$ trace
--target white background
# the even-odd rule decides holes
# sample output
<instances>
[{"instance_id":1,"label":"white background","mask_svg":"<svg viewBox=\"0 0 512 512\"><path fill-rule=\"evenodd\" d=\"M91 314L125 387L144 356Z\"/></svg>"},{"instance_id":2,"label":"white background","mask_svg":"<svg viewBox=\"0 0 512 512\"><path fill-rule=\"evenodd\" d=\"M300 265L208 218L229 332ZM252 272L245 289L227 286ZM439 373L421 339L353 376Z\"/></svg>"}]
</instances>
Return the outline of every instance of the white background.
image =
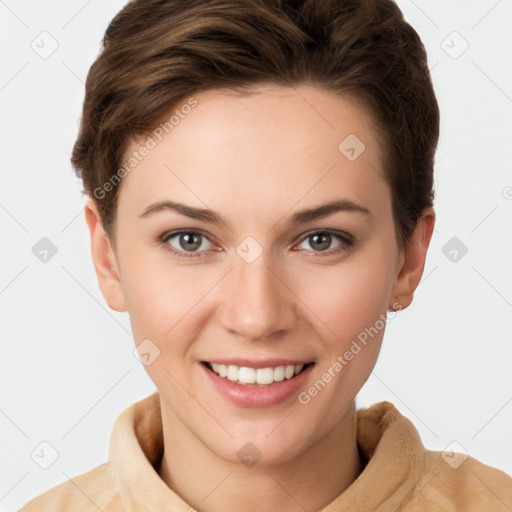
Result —
<instances>
[{"instance_id":1,"label":"white background","mask_svg":"<svg viewBox=\"0 0 512 512\"><path fill-rule=\"evenodd\" d=\"M111 427L121 410L155 390L139 361L131 354L134 346L127 315L110 311L99 292L91 261L88 235L82 211L81 185L68 162L81 111L86 73L96 56L107 24L125 2L121 0L22 1L0 0L0 43L2 47L0 78L1 159L0 222L2 236L0 276L1 339L0 454L0 511L15 510L33 497L71 477L87 471L106 460ZM411 307L400 313L388 325L379 362L358 399L358 408L388 399L415 424L427 448L441 451L454 440L475 458L512 474L512 269L512 58L512 0L463 0L400 0L398 4L424 41L441 110L441 139L436 161L437 222L423 278ZM57 450L59 457L46 471L36 464L30 454L44 440ZM57 246L58 253L44 264L31 251L40 238L47 237ZM455 236L469 249L455 264L441 250ZM30 45L44 45L47 51L55 39L59 48L45 60ZM464 53L454 59L464 43L461 37L470 45Z\"/></svg>"}]
</instances>

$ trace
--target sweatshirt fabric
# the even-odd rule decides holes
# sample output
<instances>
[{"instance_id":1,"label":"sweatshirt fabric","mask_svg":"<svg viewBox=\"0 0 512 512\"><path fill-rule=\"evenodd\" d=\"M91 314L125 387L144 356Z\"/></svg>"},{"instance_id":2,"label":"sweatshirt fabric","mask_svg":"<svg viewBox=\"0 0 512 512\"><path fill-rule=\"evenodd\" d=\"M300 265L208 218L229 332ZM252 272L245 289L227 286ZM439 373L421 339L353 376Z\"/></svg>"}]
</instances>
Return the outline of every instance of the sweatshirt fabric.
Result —
<instances>
[{"instance_id":1,"label":"sweatshirt fabric","mask_svg":"<svg viewBox=\"0 0 512 512\"><path fill-rule=\"evenodd\" d=\"M357 410L356 432L359 451L366 459L366 465L356 480L343 492L319 512L383 512L392 511L415 512L423 511L512 512L512 478L504 472L486 465L465 454L449 451L441 452L426 450L414 425L389 402L379 402L368 408ZM142 512L193 512L193 508L188 504L159 477L158 470L163 452L163 437L159 394L156 392L126 408L116 420L111 433L108 461L85 473L71 478L30 501L18 512Z\"/></svg>"}]
</instances>

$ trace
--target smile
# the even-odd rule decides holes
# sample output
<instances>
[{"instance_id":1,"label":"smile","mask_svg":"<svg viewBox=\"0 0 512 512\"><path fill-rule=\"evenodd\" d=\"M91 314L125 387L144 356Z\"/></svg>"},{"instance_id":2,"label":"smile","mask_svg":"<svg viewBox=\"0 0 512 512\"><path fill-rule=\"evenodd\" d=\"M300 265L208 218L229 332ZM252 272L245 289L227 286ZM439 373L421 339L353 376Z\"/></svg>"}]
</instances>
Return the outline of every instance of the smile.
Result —
<instances>
[{"instance_id":1,"label":"smile","mask_svg":"<svg viewBox=\"0 0 512 512\"><path fill-rule=\"evenodd\" d=\"M271 366L263 368L256 368L245 366L239 366L231 364L223 364L212 362L202 362L206 367L220 377L240 385L270 386L276 383L292 379L298 375L314 363L310 363L290 365L285 365Z\"/></svg>"}]
</instances>

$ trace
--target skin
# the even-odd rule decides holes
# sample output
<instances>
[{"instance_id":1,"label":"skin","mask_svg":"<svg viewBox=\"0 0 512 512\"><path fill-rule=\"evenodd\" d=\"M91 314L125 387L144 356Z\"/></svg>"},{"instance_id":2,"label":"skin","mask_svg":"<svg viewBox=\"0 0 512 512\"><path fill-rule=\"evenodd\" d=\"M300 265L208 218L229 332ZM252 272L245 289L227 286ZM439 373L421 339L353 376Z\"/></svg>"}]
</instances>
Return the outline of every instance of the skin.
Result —
<instances>
[{"instance_id":1,"label":"skin","mask_svg":"<svg viewBox=\"0 0 512 512\"><path fill-rule=\"evenodd\" d=\"M103 230L96 205L91 200L86 207L93 259L101 291L112 310L128 311L136 344L149 337L162 354L146 368L161 396L165 449L159 473L163 480L197 511L280 511L320 510L346 489L364 469L357 450L354 399L376 363L385 329L381 331L305 406L295 396L283 403L267 408L240 407L224 399L205 377L200 361L233 357L260 359L277 357L302 359L316 362L302 391L316 382L351 345L352 341L390 308L407 308L420 281L435 221L433 208L425 209L406 251L399 250L392 215L390 190L383 178L382 157L371 115L356 98L340 96L306 83L293 88L267 84L255 86L247 97L224 89L196 94L197 106L124 178L120 188L114 237L110 240ZM286 223L294 212L340 198L347 198L369 209L372 215L343 211L295 227ZM199 257L187 259L172 255L158 237L176 229L202 230L209 238L200 238ZM147 206L167 199L215 211L227 220L229 227L193 220L168 209L140 218ZM358 242L349 247L334 236L325 250L306 234L335 229L352 235ZM348 160L337 147L350 134L356 134L367 148L355 161ZM264 252L250 264L236 253L236 248L247 236L253 236ZM249 440L261 451L261 458L253 467L243 466L236 454ZM166 245L186 253L177 235ZM140 146L134 142L128 153Z\"/></svg>"}]
</instances>

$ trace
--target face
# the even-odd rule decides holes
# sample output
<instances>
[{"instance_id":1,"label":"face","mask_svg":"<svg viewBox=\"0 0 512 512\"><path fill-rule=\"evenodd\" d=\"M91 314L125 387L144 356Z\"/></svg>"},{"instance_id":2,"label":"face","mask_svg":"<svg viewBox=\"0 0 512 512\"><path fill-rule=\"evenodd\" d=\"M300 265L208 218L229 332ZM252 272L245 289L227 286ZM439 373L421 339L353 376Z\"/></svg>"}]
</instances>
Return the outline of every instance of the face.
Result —
<instances>
[{"instance_id":1,"label":"face","mask_svg":"<svg viewBox=\"0 0 512 512\"><path fill-rule=\"evenodd\" d=\"M259 449L262 464L291 460L331 431L341 420L374 367L380 349L387 312L402 289L405 254L398 249L391 208L391 192L383 177L381 149L376 139L373 118L358 101L306 85L293 87L255 86L249 96L216 89L193 96L197 103L123 180L118 199L114 262L119 281L119 290L103 291L112 308L128 310L136 345L143 342L148 374L160 392L164 413L221 458L238 463L238 451L248 440ZM141 147L134 142L128 154ZM330 202L337 207L321 209Z\"/></svg>"}]
</instances>

